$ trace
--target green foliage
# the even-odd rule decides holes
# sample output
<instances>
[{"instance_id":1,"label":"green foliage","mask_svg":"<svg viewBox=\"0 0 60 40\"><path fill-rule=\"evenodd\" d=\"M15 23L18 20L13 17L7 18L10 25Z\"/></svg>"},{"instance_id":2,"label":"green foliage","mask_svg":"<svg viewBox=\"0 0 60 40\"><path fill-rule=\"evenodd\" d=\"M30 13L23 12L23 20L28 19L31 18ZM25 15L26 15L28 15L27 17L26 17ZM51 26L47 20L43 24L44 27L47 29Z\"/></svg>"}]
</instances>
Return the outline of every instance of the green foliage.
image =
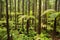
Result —
<instances>
[{"instance_id":1,"label":"green foliage","mask_svg":"<svg viewBox=\"0 0 60 40\"><path fill-rule=\"evenodd\" d=\"M9 21L10 38L12 36L13 40L33 40L34 39L34 40L39 40L40 39L40 40L52 40L51 37L50 33L53 30L53 27L54 27L54 20L55 20L55 18L57 18L57 20L56 21L58 22L56 24L57 26L56 30L57 32L60 32L60 12L57 12L55 10L53 10L55 7L54 7L55 6L55 3L54 2L55 2L55 0L47 0L47 1L46 0L42 0L42 7L41 8L42 11L41 11L42 13L41 14L42 23L41 24L42 24L42 30L41 30L41 34L39 35L37 34L37 30L38 30L37 28L38 28L38 18L39 16L38 16L39 14L38 14L39 12L38 11L39 11L39 7L40 5L39 5L39 0L38 1L37 0L30 0L30 16L29 13L27 13L29 9L28 7L28 1L27 0L24 0L24 5L22 5L23 3L22 4L23 0L20 0L20 2L18 0L16 0L16 12L15 12L15 0L10 0L8 1L8 16L9 18L8 21ZM0 5L1 7L0 7L1 10L0 10L0 40L7 40L7 29L6 29L6 26L7 24L6 24L6 0L0 0ZM28 31L30 32L27 34L26 30L27 31L27 22L29 20L29 24L31 24L29 25L29 28L28 28L29 30ZM46 5L46 6L48 10L44 10L45 9L45 5ZM48 1L47 5L45 4L45 1L47 2ZM22 10L23 9L22 6L24 6L24 10ZM15 29L15 24L17 28ZM24 15L21 13L24 12ZM60 36L60 34L57 35L57 36ZM10 4L10 1L11 1L11 4ZM18 12L18 9L20 12ZM34 12L34 15L33 15L33 12ZM43 21L45 24L43 24ZM35 31L35 28L36 28L36 31ZM17 4L19 4L18 6ZM43 10L45 11L43 12ZM43 28L45 28L44 30ZM16 13L16 16L15 13ZM35 7L35 6L37 6ZM60 8L58 7L58 8ZM33 9L35 9L33 10ZM43 26L45 26L43 27ZM46 26L48 26L46 27ZM48 28L46 29L46 28ZM37 1L37 2L36 1ZM18 2L19 2L19 3ZM34 3L34 4L33 4ZM34 6L34 7L33 7ZM47 6L48 6L48 7ZM44 7L44 8L43 8ZM50 9L51 8L51 9ZM15 18L16 17L16 18Z\"/></svg>"},{"instance_id":2,"label":"green foliage","mask_svg":"<svg viewBox=\"0 0 60 40\"><path fill-rule=\"evenodd\" d=\"M6 40L7 35L6 30L6 28L0 28L0 40Z\"/></svg>"}]
</instances>

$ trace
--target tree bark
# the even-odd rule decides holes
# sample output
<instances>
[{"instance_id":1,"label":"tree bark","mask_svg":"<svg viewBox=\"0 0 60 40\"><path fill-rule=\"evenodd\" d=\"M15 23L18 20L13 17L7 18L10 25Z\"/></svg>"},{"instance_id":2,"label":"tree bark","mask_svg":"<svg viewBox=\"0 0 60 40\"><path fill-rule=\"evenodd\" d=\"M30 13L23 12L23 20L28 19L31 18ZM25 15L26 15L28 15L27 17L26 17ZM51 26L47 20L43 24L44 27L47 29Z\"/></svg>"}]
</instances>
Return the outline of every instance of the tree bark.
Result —
<instances>
[{"instance_id":1,"label":"tree bark","mask_svg":"<svg viewBox=\"0 0 60 40\"><path fill-rule=\"evenodd\" d=\"M27 14L30 15L30 0L28 0L27 3ZM28 19L27 22L27 35L29 32L28 33L29 30L29 24L30 26L29 21L31 19Z\"/></svg>"},{"instance_id":2,"label":"tree bark","mask_svg":"<svg viewBox=\"0 0 60 40\"><path fill-rule=\"evenodd\" d=\"M27 36L29 33L29 25L30 27L29 20L31 19L28 19L27 22L27 28L26 26L27 30Z\"/></svg>"},{"instance_id":3,"label":"tree bark","mask_svg":"<svg viewBox=\"0 0 60 40\"><path fill-rule=\"evenodd\" d=\"M24 15L25 14L24 11L24 0L22 0L22 14ZM22 20L22 30L24 33L24 17Z\"/></svg>"},{"instance_id":4,"label":"tree bark","mask_svg":"<svg viewBox=\"0 0 60 40\"><path fill-rule=\"evenodd\" d=\"M10 40L10 34L9 31L10 33L9 27L9 23L8 18L9 20L8 9L8 0L6 0L6 22L7 26L6 24L7 28L7 40Z\"/></svg>"},{"instance_id":5,"label":"tree bark","mask_svg":"<svg viewBox=\"0 0 60 40\"><path fill-rule=\"evenodd\" d=\"M10 0L10 20L12 20L11 13L11 1L13 0Z\"/></svg>"},{"instance_id":6,"label":"tree bark","mask_svg":"<svg viewBox=\"0 0 60 40\"><path fill-rule=\"evenodd\" d=\"M35 0L35 4L34 2L35 6L35 16L34 14L35 18L36 19L37 9L37 0ZM35 29L34 27L35 31L37 31L37 28L36 21L35 19Z\"/></svg>"},{"instance_id":7,"label":"tree bark","mask_svg":"<svg viewBox=\"0 0 60 40\"><path fill-rule=\"evenodd\" d=\"M17 29L17 18L16 7L16 0L15 1L15 29Z\"/></svg>"},{"instance_id":8,"label":"tree bark","mask_svg":"<svg viewBox=\"0 0 60 40\"><path fill-rule=\"evenodd\" d=\"M55 0L55 11L57 11L57 0Z\"/></svg>"},{"instance_id":9,"label":"tree bark","mask_svg":"<svg viewBox=\"0 0 60 40\"><path fill-rule=\"evenodd\" d=\"M52 40L55 40L56 36L56 17L54 21L53 33Z\"/></svg>"},{"instance_id":10,"label":"tree bark","mask_svg":"<svg viewBox=\"0 0 60 40\"><path fill-rule=\"evenodd\" d=\"M20 0L18 0L18 11L20 14Z\"/></svg>"},{"instance_id":11,"label":"tree bark","mask_svg":"<svg viewBox=\"0 0 60 40\"><path fill-rule=\"evenodd\" d=\"M22 0L22 13L24 16L24 0Z\"/></svg>"},{"instance_id":12,"label":"tree bark","mask_svg":"<svg viewBox=\"0 0 60 40\"><path fill-rule=\"evenodd\" d=\"M47 10L48 5L46 4L48 4L48 0L45 0L45 9L43 10Z\"/></svg>"},{"instance_id":13,"label":"tree bark","mask_svg":"<svg viewBox=\"0 0 60 40\"><path fill-rule=\"evenodd\" d=\"M42 33L41 32L41 0L39 0L39 9L38 14L39 12L38 18L39 22L38 23L38 34Z\"/></svg>"},{"instance_id":14,"label":"tree bark","mask_svg":"<svg viewBox=\"0 0 60 40\"><path fill-rule=\"evenodd\" d=\"M30 15L30 0L28 0L27 5L28 3L28 15Z\"/></svg>"},{"instance_id":15,"label":"tree bark","mask_svg":"<svg viewBox=\"0 0 60 40\"><path fill-rule=\"evenodd\" d=\"M60 10L60 0L58 0L58 13Z\"/></svg>"}]
</instances>

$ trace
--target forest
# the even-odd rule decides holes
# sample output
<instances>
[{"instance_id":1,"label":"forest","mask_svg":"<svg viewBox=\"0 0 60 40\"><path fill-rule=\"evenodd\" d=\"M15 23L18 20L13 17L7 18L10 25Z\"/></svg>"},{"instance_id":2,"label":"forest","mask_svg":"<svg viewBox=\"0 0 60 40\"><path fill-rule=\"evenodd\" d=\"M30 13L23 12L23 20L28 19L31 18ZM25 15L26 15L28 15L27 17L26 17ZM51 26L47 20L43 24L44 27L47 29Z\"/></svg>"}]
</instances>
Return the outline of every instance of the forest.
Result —
<instances>
[{"instance_id":1,"label":"forest","mask_svg":"<svg viewBox=\"0 0 60 40\"><path fill-rule=\"evenodd\" d=\"M60 0L0 0L0 40L60 40Z\"/></svg>"}]
</instances>

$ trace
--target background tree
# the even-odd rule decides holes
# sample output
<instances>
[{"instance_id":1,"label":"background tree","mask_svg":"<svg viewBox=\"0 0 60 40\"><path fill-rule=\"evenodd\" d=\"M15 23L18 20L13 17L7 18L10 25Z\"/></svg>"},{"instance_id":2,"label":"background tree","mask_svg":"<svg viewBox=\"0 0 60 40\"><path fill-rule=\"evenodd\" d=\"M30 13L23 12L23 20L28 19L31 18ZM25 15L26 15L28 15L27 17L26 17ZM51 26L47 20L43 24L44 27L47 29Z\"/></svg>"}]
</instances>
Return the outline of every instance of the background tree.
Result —
<instances>
[{"instance_id":1,"label":"background tree","mask_svg":"<svg viewBox=\"0 0 60 40\"><path fill-rule=\"evenodd\" d=\"M38 34L42 33L41 32L41 0L39 0L39 9L38 14L39 12L38 18L39 22L38 23Z\"/></svg>"}]
</instances>

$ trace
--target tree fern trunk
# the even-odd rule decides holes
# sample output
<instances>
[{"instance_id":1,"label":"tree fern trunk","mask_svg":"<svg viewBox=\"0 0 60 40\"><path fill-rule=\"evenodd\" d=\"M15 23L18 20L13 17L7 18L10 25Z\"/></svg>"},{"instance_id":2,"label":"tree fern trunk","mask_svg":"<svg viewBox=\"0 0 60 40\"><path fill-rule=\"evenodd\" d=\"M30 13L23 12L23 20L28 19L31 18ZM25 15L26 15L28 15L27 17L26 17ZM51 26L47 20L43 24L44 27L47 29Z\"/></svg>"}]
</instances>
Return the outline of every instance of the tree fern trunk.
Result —
<instances>
[{"instance_id":1,"label":"tree fern trunk","mask_svg":"<svg viewBox=\"0 0 60 40\"><path fill-rule=\"evenodd\" d=\"M56 34L56 17L54 21L53 33L52 40L55 40Z\"/></svg>"},{"instance_id":2,"label":"tree fern trunk","mask_svg":"<svg viewBox=\"0 0 60 40\"><path fill-rule=\"evenodd\" d=\"M29 24L30 26L29 22L29 18L27 21L27 28L26 26L27 30L27 36L29 33Z\"/></svg>"}]
</instances>

